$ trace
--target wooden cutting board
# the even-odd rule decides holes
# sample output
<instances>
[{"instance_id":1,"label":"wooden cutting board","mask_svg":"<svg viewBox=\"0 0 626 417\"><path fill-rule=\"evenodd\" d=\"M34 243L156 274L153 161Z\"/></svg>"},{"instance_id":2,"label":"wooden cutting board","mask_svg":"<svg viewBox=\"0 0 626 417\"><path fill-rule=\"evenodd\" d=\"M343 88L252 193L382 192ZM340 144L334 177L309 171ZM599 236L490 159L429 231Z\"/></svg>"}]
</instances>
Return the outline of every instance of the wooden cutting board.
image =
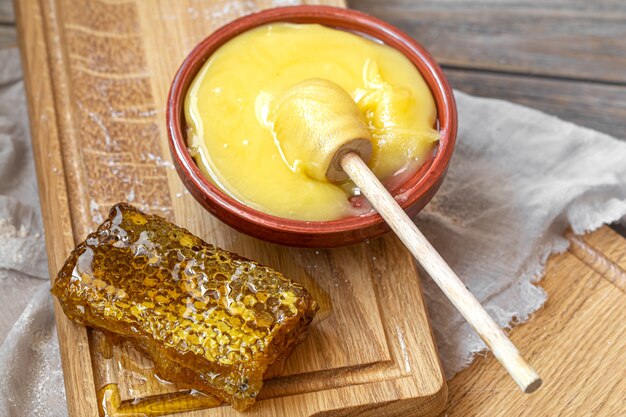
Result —
<instances>
[{"instance_id":1,"label":"wooden cutting board","mask_svg":"<svg viewBox=\"0 0 626 417\"><path fill-rule=\"evenodd\" d=\"M322 307L308 338L290 357L283 375L267 382L256 405L245 414L249 416L368 415L436 415L446 405L447 389L433 340L415 268L410 255L395 238L390 236L357 246L332 250L304 250L271 245L235 232L205 212L185 190L170 162L164 119L165 97L175 70L191 48L218 27L239 16L284 2L261 1L177 0L21 0L16 2L35 154L51 275L55 275L75 244L93 230L114 203L126 200L151 213L162 215L212 243L274 267L309 288ZM130 415L137 401L162 414L167 403L176 402L179 411L209 407L211 402L157 381L152 375L149 362L130 348L105 344L98 333L67 321L57 305L56 316L70 417L98 416L97 393L105 384L114 384L121 404L109 396L106 407L110 415ZM180 416L231 416L239 414L226 405L206 411L187 411ZM341 6L341 0L320 2Z\"/></svg>"}]
</instances>

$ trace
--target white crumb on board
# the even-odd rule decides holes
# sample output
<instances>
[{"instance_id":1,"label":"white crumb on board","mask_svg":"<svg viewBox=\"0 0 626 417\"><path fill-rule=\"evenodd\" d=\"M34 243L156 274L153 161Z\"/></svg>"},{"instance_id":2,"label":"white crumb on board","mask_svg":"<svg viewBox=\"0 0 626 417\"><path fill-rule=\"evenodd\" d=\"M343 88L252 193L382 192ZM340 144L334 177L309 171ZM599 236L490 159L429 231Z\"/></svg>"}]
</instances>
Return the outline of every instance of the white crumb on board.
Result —
<instances>
[{"instance_id":1,"label":"white crumb on board","mask_svg":"<svg viewBox=\"0 0 626 417\"><path fill-rule=\"evenodd\" d=\"M93 223L99 224L103 222L103 218L100 212L100 206L95 200L91 199L89 205L91 217Z\"/></svg>"},{"instance_id":2,"label":"white crumb on board","mask_svg":"<svg viewBox=\"0 0 626 417\"><path fill-rule=\"evenodd\" d=\"M152 109L148 110L127 112L123 110L111 110L111 118L116 119L124 118L128 117L139 118L151 118L155 116L159 113L159 109Z\"/></svg>"},{"instance_id":3,"label":"white crumb on board","mask_svg":"<svg viewBox=\"0 0 626 417\"><path fill-rule=\"evenodd\" d=\"M126 196L126 200L129 202L133 202L135 198L135 190L132 186L130 191Z\"/></svg>"},{"instance_id":4,"label":"white crumb on board","mask_svg":"<svg viewBox=\"0 0 626 417\"><path fill-rule=\"evenodd\" d=\"M294 5L299 5L303 3L299 0L274 0L273 2L273 6L276 7L280 7Z\"/></svg>"},{"instance_id":5,"label":"white crumb on board","mask_svg":"<svg viewBox=\"0 0 626 417\"><path fill-rule=\"evenodd\" d=\"M155 161L156 165L160 167L172 168L173 169L174 167L172 163L172 162L152 153L145 153L144 156L148 159L152 161Z\"/></svg>"},{"instance_id":6,"label":"white crumb on board","mask_svg":"<svg viewBox=\"0 0 626 417\"><path fill-rule=\"evenodd\" d=\"M213 6L197 8L192 6L186 9L187 16L186 19L195 20L201 19L215 23L216 22L231 20L234 18L259 11L257 4L253 1L239 1L237 2L230 2L223 4L218 4ZM293 0L275 2L277 6L282 6L300 4L301 1Z\"/></svg>"},{"instance_id":7,"label":"white crumb on board","mask_svg":"<svg viewBox=\"0 0 626 417\"><path fill-rule=\"evenodd\" d=\"M411 372L411 366L406 345L404 333L402 329L398 326L399 327L396 327L397 332L398 340L400 347L402 357L404 366L404 370L407 372Z\"/></svg>"},{"instance_id":8,"label":"white crumb on board","mask_svg":"<svg viewBox=\"0 0 626 417\"><path fill-rule=\"evenodd\" d=\"M100 116L97 112L90 111L80 100L76 100L76 104L79 109L87 114L88 118L94 122L98 127L101 131L104 137L105 145L106 143L107 149L111 145L112 139L108 128Z\"/></svg>"}]
</instances>

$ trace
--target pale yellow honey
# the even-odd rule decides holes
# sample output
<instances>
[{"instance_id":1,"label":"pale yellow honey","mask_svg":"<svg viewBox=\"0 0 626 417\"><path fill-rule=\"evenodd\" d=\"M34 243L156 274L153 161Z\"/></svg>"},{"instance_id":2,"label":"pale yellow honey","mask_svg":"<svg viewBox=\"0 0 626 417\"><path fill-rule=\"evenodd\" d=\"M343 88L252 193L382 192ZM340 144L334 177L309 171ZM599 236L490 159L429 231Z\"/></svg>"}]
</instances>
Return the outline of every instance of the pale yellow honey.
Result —
<instances>
[{"instance_id":1,"label":"pale yellow honey","mask_svg":"<svg viewBox=\"0 0 626 417\"><path fill-rule=\"evenodd\" d=\"M256 28L234 38L218 49L202 68L189 88L185 103L189 147L199 167L210 180L235 199L258 210L281 217L304 220L332 220L359 213L351 204L344 187L310 178L298 164L283 158L269 115L273 99L300 81L312 78L326 79L338 84L350 94L364 115L372 136L373 152L369 166L377 176L383 180L409 167L415 168L428 157L439 135L435 129L436 109L432 94L418 71L408 59L395 49L354 34L317 25L279 23Z\"/></svg>"}]
</instances>

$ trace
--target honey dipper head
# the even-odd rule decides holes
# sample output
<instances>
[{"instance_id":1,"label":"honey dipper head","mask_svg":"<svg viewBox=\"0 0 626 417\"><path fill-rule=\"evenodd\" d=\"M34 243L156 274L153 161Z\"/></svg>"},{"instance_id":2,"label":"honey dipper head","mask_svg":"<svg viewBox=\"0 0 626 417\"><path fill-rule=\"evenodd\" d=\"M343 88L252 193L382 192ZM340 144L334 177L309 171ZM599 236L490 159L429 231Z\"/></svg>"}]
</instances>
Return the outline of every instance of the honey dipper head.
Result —
<instances>
[{"instance_id":1,"label":"honey dipper head","mask_svg":"<svg viewBox=\"0 0 626 417\"><path fill-rule=\"evenodd\" d=\"M340 164L342 157L351 152L357 153L367 164L371 156L372 150L371 137L364 116L350 95L338 84L325 79L311 78L303 81L286 90L276 98L271 108L271 117L278 142L285 159L291 166L300 165L307 175L319 181L343 182L348 179Z\"/></svg>"}]
</instances>

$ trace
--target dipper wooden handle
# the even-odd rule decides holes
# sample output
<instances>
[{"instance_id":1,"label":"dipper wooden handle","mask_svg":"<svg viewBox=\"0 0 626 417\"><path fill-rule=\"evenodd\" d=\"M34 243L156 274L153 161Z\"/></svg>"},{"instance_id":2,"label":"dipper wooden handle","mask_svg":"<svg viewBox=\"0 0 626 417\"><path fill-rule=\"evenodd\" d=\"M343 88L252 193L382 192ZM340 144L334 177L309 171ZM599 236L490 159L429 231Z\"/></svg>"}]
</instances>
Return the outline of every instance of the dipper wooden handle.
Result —
<instances>
[{"instance_id":1,"label":"dipper wooden handle","mask_svg":"<svg viewBox=\"0 0 626 417\"><path fill-rule=\"evenodd\" d=\"M342 168L360 189L374 207L441 289L488 346L497 358L525 393L531 393L541 386L542 380L533 368L526 362L512 342L488 314L459 278L434 248L358 155L354 153L348 153L341 160Z\"/></svg>"},{"instance_id":2,"label":"dipper wooden handle","mask_svg":"<svg viewBox=\"0 0 626 417\"><path fill-rule=\"evenodd\" d=\"M531 366L527 363L513 344L424 236L366 165L372 151L370 134L363 116L350 95L338 85L327 80L310 79L293 86L277 98L271 113L271 118L283 156L294 170L300 164L307 174L315 179L336 182L351 178L374 207L470 324L485 342L524 392L531 393L541 385L541 379Z\"/></svg>"}]
</instances>

